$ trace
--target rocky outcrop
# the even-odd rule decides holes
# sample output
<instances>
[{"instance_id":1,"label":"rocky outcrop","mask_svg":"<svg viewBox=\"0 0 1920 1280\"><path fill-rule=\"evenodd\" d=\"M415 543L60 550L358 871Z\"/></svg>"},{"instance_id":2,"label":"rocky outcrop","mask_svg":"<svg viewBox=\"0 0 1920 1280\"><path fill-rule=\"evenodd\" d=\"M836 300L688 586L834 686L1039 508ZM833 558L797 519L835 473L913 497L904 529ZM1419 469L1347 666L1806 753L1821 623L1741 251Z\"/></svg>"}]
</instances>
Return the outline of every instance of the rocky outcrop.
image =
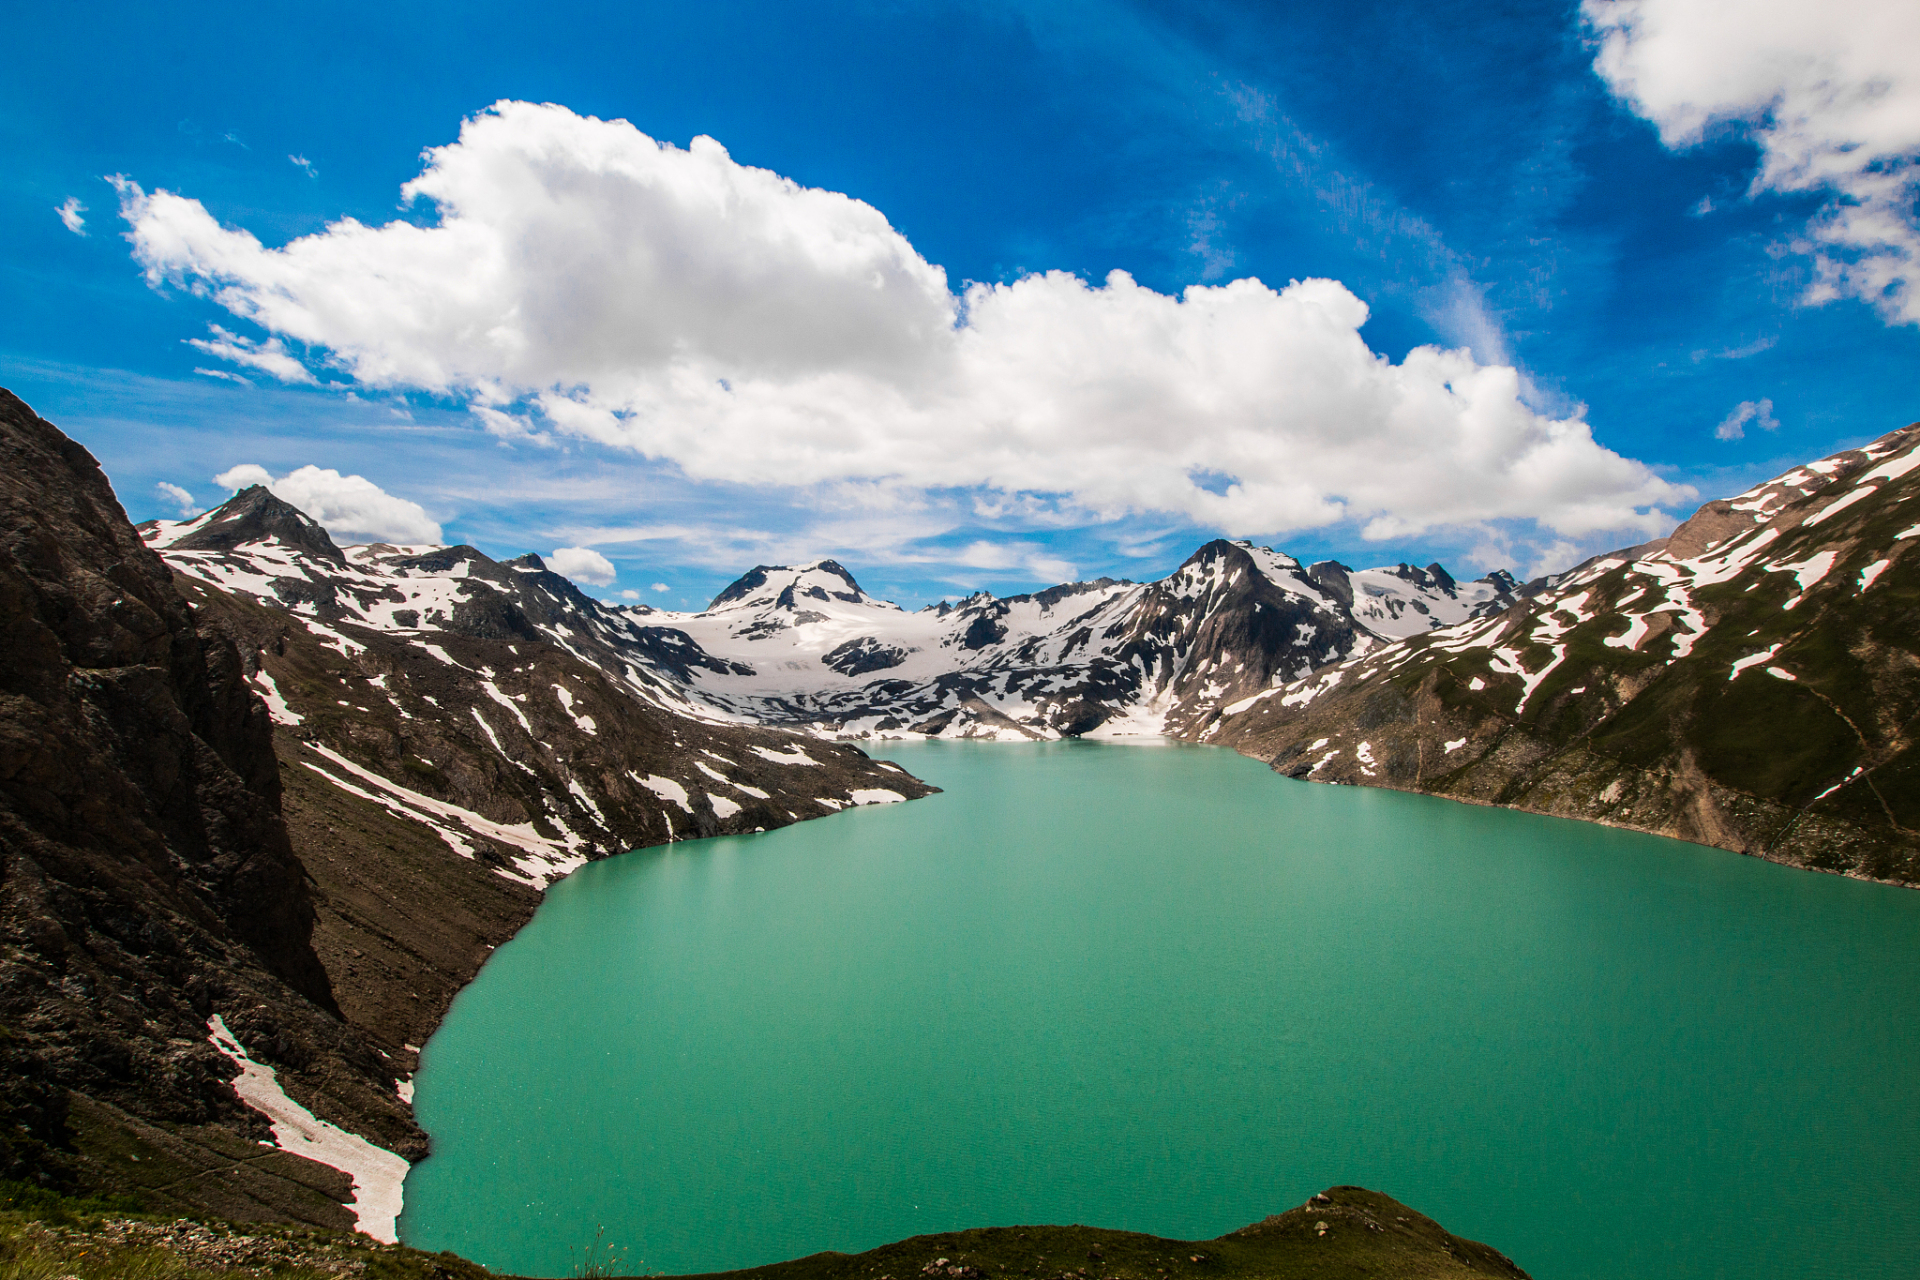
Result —
<instances>
[{"instance_id":1,"label":"rocky outcrop","mask_svg":"<svg viewBox=\"0 0 1920 1280\"><path fill-rule=\"evenodd\" d=\"M1920 707L1920 534L1913 499L1920 494L1920 424L1793 470L1730 500L1711 502L1667 539L1587 562L1495 616L1424 634L1297 679L1229 712L1200 736L1259 757L1293 777L1412 790L1645 830L1814 869L1900 884L1920 884L1920 759L1913 750Z\"/></svg>"}]
</instances>

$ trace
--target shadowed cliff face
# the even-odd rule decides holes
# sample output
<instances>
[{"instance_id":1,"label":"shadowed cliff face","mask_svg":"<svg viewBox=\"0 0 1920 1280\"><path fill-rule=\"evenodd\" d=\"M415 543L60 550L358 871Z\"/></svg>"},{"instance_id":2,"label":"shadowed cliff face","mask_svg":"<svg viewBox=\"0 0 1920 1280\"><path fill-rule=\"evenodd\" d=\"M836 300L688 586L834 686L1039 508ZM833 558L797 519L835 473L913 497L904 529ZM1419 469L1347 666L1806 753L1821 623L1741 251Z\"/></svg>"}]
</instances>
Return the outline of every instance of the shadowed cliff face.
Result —
<instances>
[{"instance_id":1,"label":"shadowed cliff face","mask_svg":"<svg viewBox=\"0 0 1920 1280\"><path fill-rule=\"evenodd\" d=\"M267 1061L349 1081L339 1089L372 1097L382 1067L337 1018L329 980L310 943L316 913L281 815L279 774L266 711L247 688L237 653L226 640L201 634L166 565L140 542L93 458L10 394L0 390L0 948L0 1049L7 1059L0 1174L91 1178L74 1144L78 1129L125 1123L221 1127L242 1142L262 1127L228 1087L234 1065L207 1043L206 1018L220 1011ZM368 1128L393 1145L421 1145L405 1109L373 1104Z\"/></svg>"}]
</instances>

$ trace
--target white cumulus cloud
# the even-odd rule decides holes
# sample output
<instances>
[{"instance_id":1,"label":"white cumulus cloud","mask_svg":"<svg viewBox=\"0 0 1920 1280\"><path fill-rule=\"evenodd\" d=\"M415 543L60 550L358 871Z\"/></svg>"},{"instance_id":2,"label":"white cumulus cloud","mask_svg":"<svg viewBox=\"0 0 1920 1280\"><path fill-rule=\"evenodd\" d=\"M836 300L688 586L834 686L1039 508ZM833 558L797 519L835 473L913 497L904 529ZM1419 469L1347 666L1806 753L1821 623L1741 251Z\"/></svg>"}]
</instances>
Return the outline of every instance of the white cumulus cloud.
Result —
<instances>
[{"instance_id":1,"label":"white cumulus cloud","mask_svg":"<svg viewBox=\"0 0 1920 1280\"><path fill-rule=\"evenodd\" d=\"M1371 538L1526 517L1569 537L1616 529L1656 532L1670 521L1658 508L1692 494L1596 443L1585 421L1534 412L1513 367L1478 363L1469 352L1419 348L1398 365L1372 351L1359 333L1369 309L1337 281L1305 280L1277 289L1251 278L1164 296L1115 271L1098 285L1058 272L953 292L945 276L868 204L737 163L710 137L678 149L621 122L584 118L558 106L503 102L464 123L458 141L432 150L404 197L436 205L437 219L372 227L348 218L277 249L217 222L196 199L122 182L122 214L150 282L194 288L273 335L254 347L217 332L224 356L260 369L291 338L366 385L461 397L501 440L576 436L672 462L693 479L794 487L850 482L874 489L972 489L1081 516L1166 511L1230 532L1276 532L1354 519Z\"/></svg>"},{"instance_id":2,"label":"white cumulus cloud","mask_svg":"<svg viewBox=\"0 0 1920 1280\"><path fill-rule=\"evenodd\" d=\"M78 198L69 196L55 211L67 230L79 236L86 236L84 215L87 208Z\"/></svg>"},{"instance_id":3,"label":"white cumulus cloud","mask_svg":"<svg viewBox=\"0 0 1920 1280\"><path fill-rule=\"evenodd\" d=\"M385 542L402 544L439 543L442 529L417 503L388 493L366 478L308 464L278 478L258 464L240 464L212 478L214 483L235 491L258 484L320 523L333 537L346 543Z\"/></svg>"},{"instance_id":4,"label":"white cumulus cloud","mask_svg":"<svg viewBox=\"0 0 1920 1280\"><path fill-rule=\"evenodd\" d=\"M562 547L554 550L546 559L548 566L555 572L580 582L602 586L610 584L616 577L615 567L607 557L589 548L579 547Z\"/></svg>"},{"instance_id":5,"label":"white cumulus cloud","mask_svg":"<svg viewBox=\"0 0 1920 1280\"><path fill-rule=\"evenodd\" d=\"M1601 39L1595 67L1616 94L1658 127L1663 142L1675 149L1699 143L1716 122L1739 122L1760 146L1763 161L1753 183L1754 191L1825 192L1830 198L1809 227L1804 248L1815 256L1817 275L1811 301L1851 295L1875 304L1889 320L1920 324L1920 223L1915 210L1920 153L1920 7L1907 0L1833 0L1815 5L1796 0L1585 0L1582 11Z\"/></svg>"}]
</instances>

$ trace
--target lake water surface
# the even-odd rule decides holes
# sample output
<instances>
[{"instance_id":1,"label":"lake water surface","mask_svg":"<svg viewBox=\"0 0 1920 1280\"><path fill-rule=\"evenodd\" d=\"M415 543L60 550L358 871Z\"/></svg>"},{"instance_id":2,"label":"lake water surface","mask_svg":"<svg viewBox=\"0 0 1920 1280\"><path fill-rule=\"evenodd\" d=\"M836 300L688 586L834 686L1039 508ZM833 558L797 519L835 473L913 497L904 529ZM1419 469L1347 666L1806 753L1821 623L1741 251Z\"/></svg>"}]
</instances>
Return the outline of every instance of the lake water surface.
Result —
<instances>
[{"instance_id":1,"label":"lake water surface","mask_svg":"<svg viewBox=\"0 0 1920 1280\"><path fill-rule=\"evenodd\" d=\"M1910 1277L1920 1272L1920 893L1817 875L1650 836L1395 793L1292 782L1224 749L1063 742L886 744L881 751L946 793L753 835L643 850L586 867L555 887L528 928L496 954L427 1047L415 1101L436 1153L408 1178L402 1239L523 1275L567 1275L600 1225L634 1270L713 1271L967 1226L1073 1221L1196 1239L1224 1233L1342 1182L1379 1189L1507 1253L1539 1279Z\"/></svg>"}]
</instances>

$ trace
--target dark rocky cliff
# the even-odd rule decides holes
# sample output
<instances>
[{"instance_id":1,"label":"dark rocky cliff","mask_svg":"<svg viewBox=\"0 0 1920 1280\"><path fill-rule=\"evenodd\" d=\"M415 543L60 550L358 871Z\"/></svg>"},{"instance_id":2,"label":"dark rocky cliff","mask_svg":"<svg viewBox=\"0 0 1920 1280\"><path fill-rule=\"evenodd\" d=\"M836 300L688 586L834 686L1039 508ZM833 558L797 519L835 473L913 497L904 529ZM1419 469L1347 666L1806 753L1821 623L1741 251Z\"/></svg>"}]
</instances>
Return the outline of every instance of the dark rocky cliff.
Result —
<instances>
[{"instance_id":1,"label":"dark rocky cliff","mask_svg":"<svg viewBox=\"0 0 1920 1280\"><path fill-rule=\"evenodd\" d=\"M0 1051L8 1057L0 1173L49 1181L116 1182L101 1152L150 1141L168 1148L167 1164L192 1181L202 1170L238 1163L217 1150L248 1146L265 1128L227 1086L235 1067L208 1043L207 1017L219 1011L260 1056L287 1069L287 1086L392 1147L418 1150L422 1139L405 1110L378 1098L381 1062L338 1017L330 981L311 944L315 908L281 814L279 778L266 711L246 686L240 657L225 638L202 633L166 566L140 542L92 456L4 390L0 394L0 898ZM345 1223L328 1173L257 1171L257 1148L247 1170L185 1199L239 1213Z\"/></svg>"}]
</instances>

